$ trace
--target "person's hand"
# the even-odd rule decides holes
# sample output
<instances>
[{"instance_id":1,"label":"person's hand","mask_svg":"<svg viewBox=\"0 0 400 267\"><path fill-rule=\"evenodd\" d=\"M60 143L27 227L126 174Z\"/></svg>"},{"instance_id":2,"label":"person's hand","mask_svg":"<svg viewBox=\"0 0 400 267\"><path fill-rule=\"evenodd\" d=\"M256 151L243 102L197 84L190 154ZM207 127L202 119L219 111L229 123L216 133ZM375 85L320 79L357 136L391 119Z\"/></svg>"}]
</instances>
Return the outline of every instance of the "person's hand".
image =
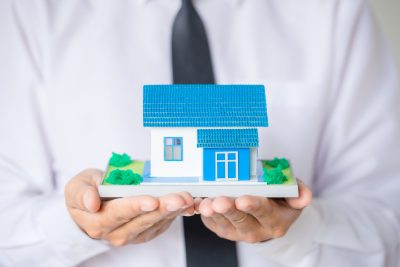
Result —
<instances>
[{"instance_id":1,"label":"person's hand","mask_svg":"<svg viewBox=\"0 0 400 267\"><path fill-rule=\"evenodd\" d=\"M102 172L97 170L85 170L73 178L65 187L65 197L68 210L76 224L93 239L102 239L108 241L111 245L120 246L130 243L142 243L150 240L165 232L177 215L194 214L194 202L191 195L184 192L175 194L171 194L156 198L149 196L142 196L122 198L101 202L97 188L101 180Z\"/></svg>"},{"instance_id":2,"label":"person's hand","mask_svg":"<svg viewBox=\"0 0 400 267\"><path fill-rule=\"evenodd\" d=\"M300 214L303 208L309 204L312 198L312 192L298 179L299 189L299 198L277 199L269 199L261 197L251 196L242 196L236 199L227 197L208 198L201 200L196 198L196 211L201 214L202 220L206 227L218 235L219 237L234 241L242 241L250 243L254 243L284 236L290 227Z\"/></svg>"}]
</instances>

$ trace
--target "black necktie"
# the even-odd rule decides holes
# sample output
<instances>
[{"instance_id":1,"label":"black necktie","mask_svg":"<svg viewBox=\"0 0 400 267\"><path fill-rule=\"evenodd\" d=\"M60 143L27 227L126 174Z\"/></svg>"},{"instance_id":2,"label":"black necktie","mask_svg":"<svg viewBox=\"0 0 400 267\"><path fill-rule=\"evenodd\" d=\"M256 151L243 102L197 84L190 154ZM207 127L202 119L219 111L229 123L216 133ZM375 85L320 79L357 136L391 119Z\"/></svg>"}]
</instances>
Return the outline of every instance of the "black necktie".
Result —
<instances>
[{"instance_id":1,"label":"black necktie","mask_svg":"<svg viewBox=\"0 0 400 267\"><path fill-rule=\"evenodd\" d=\"M182 0L182 6L177 15L173 24L172 45L173 78L174 84L210 84L215 83L206 32L203 24L191 1L192 0ZM185 242L187 267L211 267L215 266L222 267L234 267L238 266L236 251L236 243L231 241L220 238L204 226L199 215L189 217L184 217L184 222Z\"/></svg>"},{"instance_id":2,"label":"black necktie","mask_svg":"<svg viewBox=\"0 0 400 267\"><path fill-rule=\"evenodd\" d=\"M182 0L182 5L176 16L173 26L172 39L172 52L173 74L173 81L177 84L191 84L195 83L200 84L211 84L215 83L212 66L210 53L205 29L200 17L196 11L191 1L192 0Z\"/></svg>"}]
</instances>

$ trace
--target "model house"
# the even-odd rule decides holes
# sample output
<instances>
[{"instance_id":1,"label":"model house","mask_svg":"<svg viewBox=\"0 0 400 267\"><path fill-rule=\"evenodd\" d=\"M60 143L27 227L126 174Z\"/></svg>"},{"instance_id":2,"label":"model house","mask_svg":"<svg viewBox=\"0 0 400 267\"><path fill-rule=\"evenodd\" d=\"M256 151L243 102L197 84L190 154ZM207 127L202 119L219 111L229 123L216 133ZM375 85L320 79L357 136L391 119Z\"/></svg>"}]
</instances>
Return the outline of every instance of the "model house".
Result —
<instances>
[{"instance_id":1,"label":"model house","mask_svg":"<svg viewBox=\"0 0 400 267\"><path fill-rule=\"evenodd\" d=\"M267 127L268 123L265 90L263 85L192 85L145 85L143 93L143 121L144 127L151 127L151 164L150 169L151 177L175 177L179 178L202 177L206 181L212 181L249 180L256 175L256 171L258 140L258 127Z\"/></svg>"}]
</instances>

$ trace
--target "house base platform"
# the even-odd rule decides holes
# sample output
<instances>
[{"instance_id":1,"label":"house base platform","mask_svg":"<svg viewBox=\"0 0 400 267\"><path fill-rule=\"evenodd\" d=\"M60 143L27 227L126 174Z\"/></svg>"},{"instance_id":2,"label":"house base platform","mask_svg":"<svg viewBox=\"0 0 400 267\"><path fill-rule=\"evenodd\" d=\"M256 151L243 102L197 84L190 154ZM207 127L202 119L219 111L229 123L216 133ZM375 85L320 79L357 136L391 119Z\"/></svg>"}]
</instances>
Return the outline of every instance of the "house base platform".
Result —
<instances>
[{"instance_id":1,"label":"house base platform","mask_svg":"<svg viewBox=\"0 0 400 267\"><path fill-rule=\"evenodd\" d=\"M167 177L149 177L149 162L139 163L137 162L131 166L138 171L138 165L143 177L143 181L138 185L115 185L107 184L104 179L102 183L99 187L99 193L101 197L105 199L144 195L149 195L157 197L168 194L184 191L188 192L194 197L214 197L223 196L238 197L244 195L251 195L272 198L281 198L298 197L298 184L292 173L291 169L286 173L288 180L282 184L267 184L264 180L264 171L260 161L257 167L257 177L247 181L205 181L200 177L181 177L177 178ZM109 166L104 176L107 177L110 170Z\"/></svg>"}]
</instances>

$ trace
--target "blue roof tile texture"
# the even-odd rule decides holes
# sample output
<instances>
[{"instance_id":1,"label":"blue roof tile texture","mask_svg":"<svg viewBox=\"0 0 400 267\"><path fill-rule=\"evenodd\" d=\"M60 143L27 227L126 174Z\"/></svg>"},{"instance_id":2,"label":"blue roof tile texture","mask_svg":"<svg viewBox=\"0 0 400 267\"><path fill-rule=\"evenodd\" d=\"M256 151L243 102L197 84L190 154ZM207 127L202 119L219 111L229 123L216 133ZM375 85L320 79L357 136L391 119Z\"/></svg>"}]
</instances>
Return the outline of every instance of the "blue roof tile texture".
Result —
<instances>
[{"instance_id":1,"label":"blue roof tile texture","mask_svg":"<svg viewBox=\"0 0 400 267\"><path fill-rule=\"evenodd\" d=\"M196 84L180 84L178 85L145 85L143 95L143 122L145 127L267 127L268 123L265 90L263 85L226 85Z\"/></svg>"},{"instance_id":2,"label":"blue roof tile texture","mask_svg":"<svg viewBox=\"0 0 400 267\"><path fill-rule=\"evenodd\" d=\"M197 147L210 148L245 148L258 147L258 133L257 129L251 129L197 129L198 137L198 142Z\"/></svg>"}]
</instances>

